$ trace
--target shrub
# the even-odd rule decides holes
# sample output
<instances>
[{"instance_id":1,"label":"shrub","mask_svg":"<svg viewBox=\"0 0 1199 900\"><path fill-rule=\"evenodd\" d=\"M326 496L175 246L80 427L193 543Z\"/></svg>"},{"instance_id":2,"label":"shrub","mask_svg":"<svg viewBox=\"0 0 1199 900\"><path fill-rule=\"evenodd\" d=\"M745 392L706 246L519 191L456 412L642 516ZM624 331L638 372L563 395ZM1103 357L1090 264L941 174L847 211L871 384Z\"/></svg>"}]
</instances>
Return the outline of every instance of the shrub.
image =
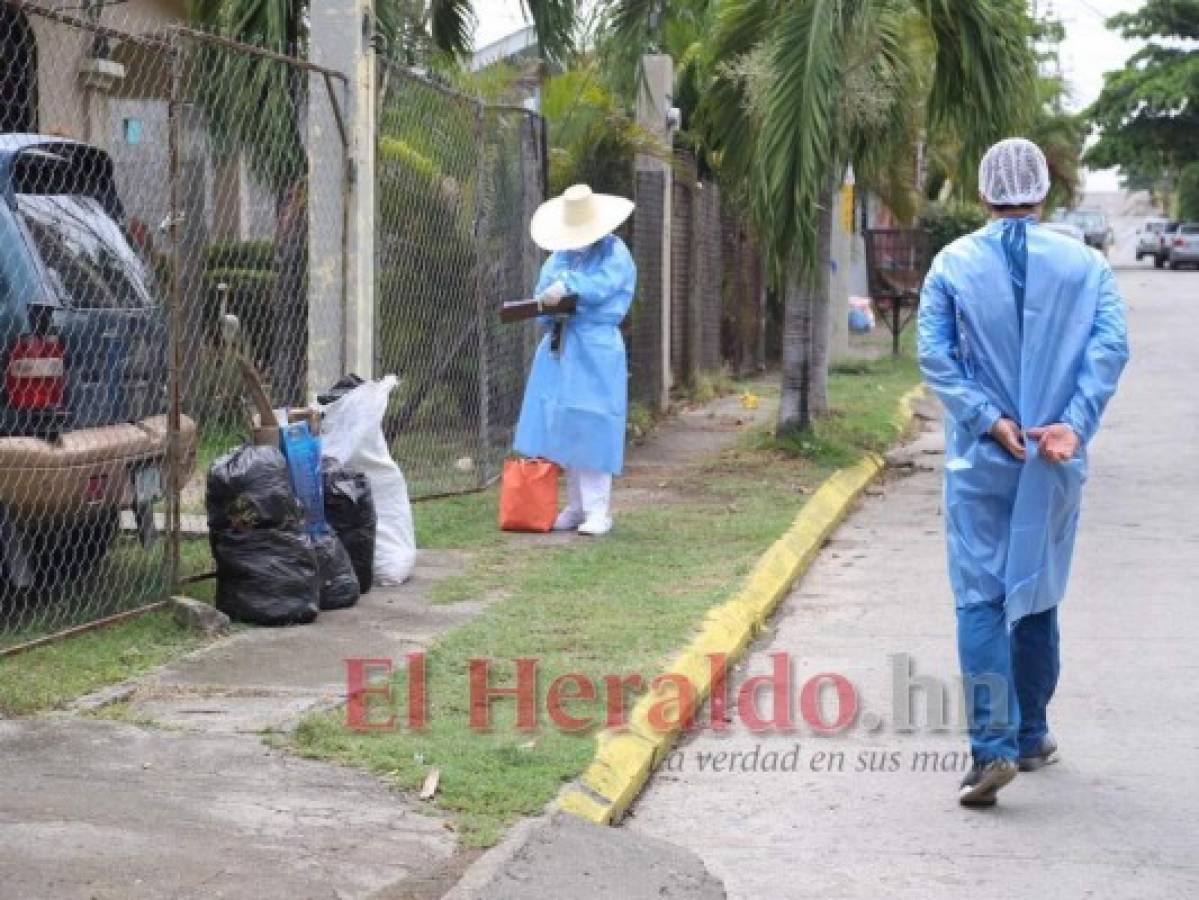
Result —
<instances>
[{"instance_id":1,"label":"shrub","mask_svg":"<svg viewBox=\"0 0 1199 900\"><path fill-rule=\"evenodd\" d=\"M208 246L206 258L208 269L226 269L272 271L275 267L275 247L272 241L243 241L221 240Z\"/></svg>"},{"instance_id":2,"label":"shrub","mask_svg":"<svg viewBox=\"0 0 1199 900\"><path fill-rule=\"evenodd\" d=\"M1178 182L1178 197L1179 219L1187 221L1199 221L1199 161L1190 164L1182 169Z\"/></svg>"},{"instance_id":3,"label":"shrub","mask_svg":"<svg viewBox=\"0 0 1199 900\"><path fill-rule=\"evenodd\" d=\"M976 203L951 203L947 204L929 203L922 212L919 218L919 225L930 232L930 256L934 256L947 245L958 238L982 228L986 221L986 215Z\"/></svg>"},{"instance_id":4,"label":"shrub","mask_svg":"<svg viewBox=\"0 0 1199 900\"><path fill-rule=\"evenodd\" d=\"M205 303L204 316L205 332L211 341L219 340L219 318L223 299L226 312L238 317L242 339L256 363L264 367L269 365L271 358L274 301L277 277L272 271L215 268L205 272Z\"/></svg>"}]
</instances>

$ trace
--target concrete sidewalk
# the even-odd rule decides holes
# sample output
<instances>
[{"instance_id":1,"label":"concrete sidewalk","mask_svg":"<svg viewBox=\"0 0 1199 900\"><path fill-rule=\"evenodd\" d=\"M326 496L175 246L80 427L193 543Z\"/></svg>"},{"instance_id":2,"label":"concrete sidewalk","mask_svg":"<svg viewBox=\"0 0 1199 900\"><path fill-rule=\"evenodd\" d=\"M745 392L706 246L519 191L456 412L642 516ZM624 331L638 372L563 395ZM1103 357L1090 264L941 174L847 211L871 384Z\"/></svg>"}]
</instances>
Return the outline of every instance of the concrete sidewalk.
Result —
<instances>
[{"instance_id":1,"label":"concrete sidewalk","mask_svg":"<svg viewBox=\"0 0 1199 900\"><path fill-rule=\"evenodd\" d=\"M1070 595L1062 608L1063 675L1049 718L1063 750L1060 764L1019 777L992 811L964 811L955 800L966 750L961 730L931 731L919 699L915 732L897 732L894 657L906 653L916 672L951 688L957 675L952 602L945 573L938 429L932 428L907 452L911 465L849 519L781 610L775 628L740 669L740 676L770 674L770 653L790 653L797 687L816 673L838 672L855 684L862 707L856 724L842 735L821 738L802 722L794 733L750 733L739 719L724 734L700 733L654 779L624 828L691 849L724 884L731 898L971 898L1054 897L1155 898L1199 896L1199 773L1195 766L1199 727L1193 708L1199 623L1194 607L1194 571L1199 559L1199 418L1194 397L1199 375L1190 298L1199 295L1199 275L1138 269L1118 275L1129 304L1135 358L1094 448ZM798 748L795 771L768 770L765 754Z\"/></svg>"},{"instance_id":2,"label":"concrete sidewalk","mask_svg":"<svg viewBox=\"0 0 1199 900\"><path fill-rule=\"evenodd\" d=\"M0 723L0 898L356 898L377 895L408 900L440 896L472 858L458 847L455 834L432 807L388 789L385 783L357 770L298 759L264 745L260 733L289 731L307 711L343 700L346 656L399 659L481 612L494 597L443 605L430 604L427 591L438 579L465 571L470 555L445 551L420 553L413 580L398 588L375 588L353 609L325 612L309 627L243 630L131 684L101 692L65 714ZM616 511L655 502L669 472L734 444L753 423L771 414L771 402L746 412L735 397L727 397L670 418L629 455L628 476L615 487ZM697 861L681 849L668 867L639 854L667 882L686 869L695 884L712 884ZM82 710L121 700L130 724L85 717ZM598 844L572 832L537 840L537 848ZM570 535L546 535L545 541L582 540ZM623 835L609 834L618 844L632 845Z\"/></svg>"},{"instance_id":3,"label":"concrete sidewalk","mask_svg":"<svg viewBox=\"0 0 1199 900\"><path fill-rule=\"evenodd\" d=\"M264 744L259 733L291 730L306 711L343 701L346 656L401 658L483 609L483 602L433 606L426 599L431 584L465 564L461 554L421 552L412 579L401 587L372 589L354 608L322 613L314 625L240 631L131 684L104 691L77 704L77 709L120 698L133 725L65 713L0 723L0 896L30 898L351 898L420 877L454 857L457 840L445 821L427 806L360 771L295 758Z\"/></svg>"}]
</instances>

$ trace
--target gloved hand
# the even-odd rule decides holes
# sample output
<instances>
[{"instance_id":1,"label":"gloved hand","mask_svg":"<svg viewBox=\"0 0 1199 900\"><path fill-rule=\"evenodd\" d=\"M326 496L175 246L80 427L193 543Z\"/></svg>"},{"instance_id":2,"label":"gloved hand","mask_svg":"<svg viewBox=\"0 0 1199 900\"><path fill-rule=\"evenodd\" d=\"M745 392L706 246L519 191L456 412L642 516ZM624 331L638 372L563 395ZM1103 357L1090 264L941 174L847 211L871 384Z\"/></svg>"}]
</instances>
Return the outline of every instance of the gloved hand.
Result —
<instances>
[{"instance_id":1,"label":"gloved hand","mask_svg":"<svg viewBox=\"0 0 1199 900\"><path fill-rule=\"evenodd\" d=\"M555 309L563 298L568 295L568 290L564 282L559 280L548 286L541 294L536 297L540 309L547 311L551 311Z\"/></svg>"},{"instance_id":2,"label":"gloved hand","mask_svg":"<svg viewBox=\"0 0 1199 900\"><path fill-rule=\"evenodd\" d=\"M991 436L1011 455L1019 460L1025 460L1026 454L1023 439L1019 426L1013 420L1003 417L995 422L990 431Z\"/></svg>"},{"instance_id":3,"label":"gloved hand","mask_svg":"<svg viewBox=\"0 0 1199 900\"><path fill-rule=\"evenodd\" d=\"M1039 454L1049 462L1060 463L1073 458L1079 447L1079 439L1071 427L1063 423L1057 423L1046 426L1028 429L1028 435L1039 442Z\"/></svg>"}]
</instances>

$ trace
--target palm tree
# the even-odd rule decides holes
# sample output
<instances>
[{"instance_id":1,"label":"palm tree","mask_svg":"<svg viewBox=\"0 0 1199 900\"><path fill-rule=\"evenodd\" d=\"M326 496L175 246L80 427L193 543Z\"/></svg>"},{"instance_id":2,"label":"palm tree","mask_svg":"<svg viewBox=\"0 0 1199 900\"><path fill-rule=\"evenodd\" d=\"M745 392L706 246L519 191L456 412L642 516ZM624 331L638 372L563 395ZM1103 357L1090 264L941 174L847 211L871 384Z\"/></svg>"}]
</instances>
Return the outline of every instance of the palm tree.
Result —
<instances>
[{"instance_id":1,"label":"palm tree","mask_svg":"<svg viewBox=\"0 0 1199 900\"><path fill-rule=\"evenodd\" d=\"M689 127L706 85L709 69L705 51L705 41L711 29L719 0L599 0L597 9L599 22L599 50L607 79L627 101L634 99L642 74L640 59L646 53L664 53L672 57L675 67L674 105L680 108L685 128Z\"/></svg>"},{"instance_id":2,"label":"palm tree","mask_svg":"<svg viewBox=\"0 0 1199 900\"><path fill-rule=\"evenodd\" d=\"M385 37L399 37L399 45L420 46L458 57L469 54L473 47L473 36L477 20L477 7L488 0L381 0L377 5L377 14ZM576 0L521 0L521 11L534 25L542 59L559 62L573 47L576 19Z\"/></svg>"},{"instance_id":3,"label":"palm tree","mask_svg":"<svg viewBox=\"0 0 1199 900\"><path fill-rule=\"evenodd\" d=\"M299 69L216 46L202 46L193 57L191 79L214 151L228 158L241 153L259 180L272 191L275 199L277 275L275 291L273 386L278 402L302 401L306 330L304 287L307 209L302 125L307 79ZM438 55L451 61L471 51L476 18L474 0L379 0L376 7L377 24L386 51L403 63L427 62ZM308 38L309 0L189 0L189 20L202 28L232 39L289 55L304 57ZM521 0L524 11L534 21L543 57L557 58L571 49L576 0Z\"/></svg>"},{"instance_id":4,"label":"palm tree","mask_svg":"<svg viewBox=\"0 0 1199 900\"><path fill-rule=\"evenodd\" d=\"M960 171L969 171L988 143L1012 131L1026 116L1021 107L1032 89L1036 63L1029 42L1030 25L1020 0L962 3L951 0L721 0L709 49L715 77L703 107L706 126L727 176L743 182L770 261L773 280L784 296L783 387L778 424L780 434L808 428L813 414L827 405L821 379L827 370L827 279L825 269L835 193L848 163L877 183L893 183L895 167L911 155L919 123L931 131L952 131L961 141Z\"/></svg>"}]
</instances>

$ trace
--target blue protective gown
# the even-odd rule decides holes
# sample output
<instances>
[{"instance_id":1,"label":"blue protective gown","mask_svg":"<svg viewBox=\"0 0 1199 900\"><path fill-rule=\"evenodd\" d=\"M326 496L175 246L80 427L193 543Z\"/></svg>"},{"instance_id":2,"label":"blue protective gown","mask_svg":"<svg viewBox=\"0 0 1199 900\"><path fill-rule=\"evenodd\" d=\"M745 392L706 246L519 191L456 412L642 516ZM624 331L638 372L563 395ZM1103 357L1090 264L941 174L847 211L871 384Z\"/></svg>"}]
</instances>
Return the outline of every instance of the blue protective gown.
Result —
<instances>
[{"instance_id":1,"label":"blue protective gown","mask_svg":"<svg viewBox=\"0 0 1199 900\"><path fill-rule=\"evenodd\" d=\"M999 218L977 232L955 241L937 256L924 283L918 319L919 360L926 380L945 405L946 453L945 504L950 578L958 607L1004 598L1008 628L1024 617L1056 607L1066 589L1087 466L1087 448L1129 355L1123 306L1112 271L1099 252L1028 220ZM988 433L1000 415L1011 418L1023 429L1063 422L1071 426L1082 442L1075 459L1055 464L1040 458L1034 440L1026 438L1026 461L1015 460Z\"/></svg>"},{"instance_id":2,"label":"blue protective gown","mask_svg":"<svg viewBox=\"0 0 1199 900\"><path fill-rule=\"evenodd\" d=\"M536 290L538 294L559 280L578 298L576 313L568 318L560 354L552 353L548 333L540 341L530 373L514 441L515 450L524 455L548 458L564 467L586 469L615 474L622 472L627 412L627 365L625 345L619 328L633 300L637 272L631 255L621 239L611 234L583 250L553 253L543 266Z\"/></svg>"}]
</instances>

